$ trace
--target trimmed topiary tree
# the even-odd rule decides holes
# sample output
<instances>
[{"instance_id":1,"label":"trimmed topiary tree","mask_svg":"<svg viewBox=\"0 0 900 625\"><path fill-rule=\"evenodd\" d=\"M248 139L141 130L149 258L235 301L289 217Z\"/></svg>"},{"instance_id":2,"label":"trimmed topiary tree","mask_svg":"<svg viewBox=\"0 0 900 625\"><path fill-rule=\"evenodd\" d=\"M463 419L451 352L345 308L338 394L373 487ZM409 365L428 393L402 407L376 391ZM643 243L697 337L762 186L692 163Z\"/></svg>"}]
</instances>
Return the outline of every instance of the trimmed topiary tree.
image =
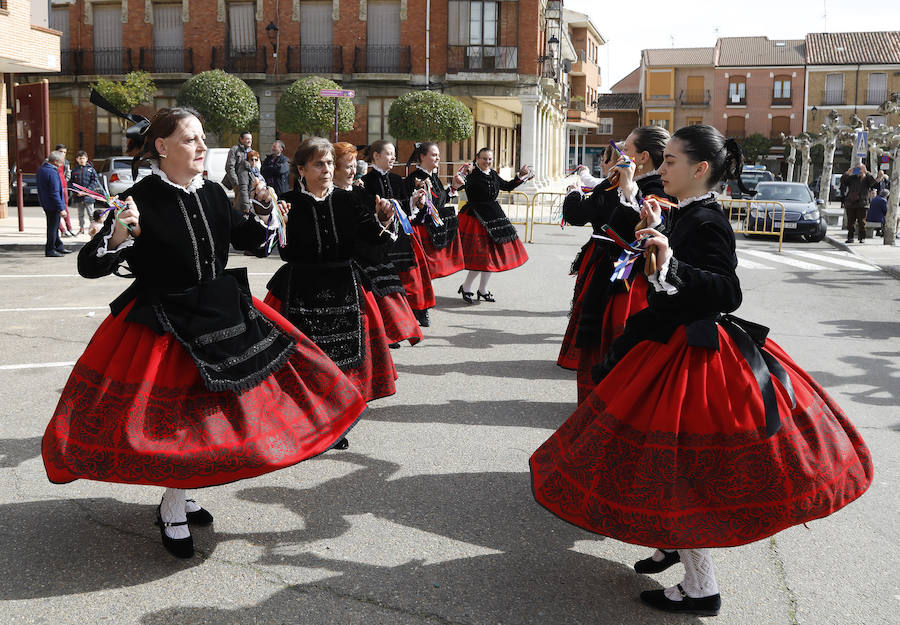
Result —
<instances>
[{"instance_id":1,"label":"trimmed topiary tree","mask_svg":"<svg viewBox=\"0 0 900 625\"><path fill-rule=\"evenodd\" d=\"M766 137L759 133L753 133L746 137L741 144L746 164L755 164L759 158L768 154L771 147L771 141Z\"/></svg>"},{"instance_id":2,"label":"trimmed topiary tree","mask_svg":"<svg viewBox=\"0 0 900 625\"><path fill-rule=\"evenodd\" d=\"M413 91L405 94L395 100L391 106L388 117L388 125L391 136L401 140L420 141L444 141L449 142L465 140L472 136L474 131L474 121L472 111L456 97L433 91Z\"/></svg>"},{"instance_id":3,"label":"trimmed topiary tree","mask_svg":"<svg viewBox=\"0 0 900 625\"><path fill-rule=\"evenodd\" d=\"M142 71L136 71L125 74L125 79L119 83L102 77L90 86L123 113L130 113L141 104L149 103L156 91L156 87L149 73Z\"/></svg>"},{"instance_id":4,"label":"trimmed topiary tree","mask_svg":"<svg viewBox=\"0 0 900 625\"><path fill-rule=\"evenodd\" d=\"M259 106L252 90L242 79L218 69L197 74L183 84L176 99L180 105L192 107L202 116L205 130L216 133L220 138L224 133L240 131L257 127L259 122Z\"/></svg>"},{"instance_id":5,"label":"trimmed topiary tree","mask_svg":"<svg viewBox=\"0 0 900 625\"><path fill-rule=\"evenodd\" d=\"M321 89L342 89L335 81L311 75L296 81L284 90L276 106L276 122L279 130L290 133L326 136L334 130L335 106L334 98L319 96ZM352 130L355 122L356 110L350 98L338 98L338 132L348 132Z\"/></svg>"}]
</instances>

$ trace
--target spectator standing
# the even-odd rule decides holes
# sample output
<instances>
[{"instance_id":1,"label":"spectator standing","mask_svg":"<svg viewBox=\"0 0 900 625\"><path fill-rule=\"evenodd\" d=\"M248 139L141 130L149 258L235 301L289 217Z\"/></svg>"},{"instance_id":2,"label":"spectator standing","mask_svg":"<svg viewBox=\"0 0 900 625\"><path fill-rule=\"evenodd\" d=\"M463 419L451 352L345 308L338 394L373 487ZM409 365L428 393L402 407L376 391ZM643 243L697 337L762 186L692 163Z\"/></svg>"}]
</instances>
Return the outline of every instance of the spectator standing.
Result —
<instances>
[{"instance_id":1,"label":"spectator standing","mask_svg":"<svg viewBox=\"0 0 900 625\"><path fill-rule=\"evenodd\" d=\"M267 185L260 171L260 156L258 152L254 150L250 150L247 154L246 159L238 162L236 166L236 173L238 182L236 192L236 207L246 214L250 212L251 208L251 195L258 185L264 190Z\"/></svg>"},{"instance_id":2,"label":"spectator standing","mask_svg":"<svg viewBox=\"0 0 900 625\"><path fill-rule=\"evenodd\" d=\"M71 173L71 167L68 161L66 160L67 148L64 144L57 144L54 150L62 154L63 161L58 169L62 187L64 202L66 206L66 211L60 223L59 228L61 236L71 237L75 236L68 211L68 183Z\"/></svg>"},{"instance_id":3,"label":"spectator standing","mask_svg":"<svg viewBox=\"0 0 900 625\"><path fill-rule=\"evenodd\" d=\"M261 171L267 185L271 187L275 190L276 194L280 195L290 190L290 160L283 154L285 147L283 142L279 140L275 140L272 145L271 152L265 159L262 164Z\"/></svg>"},{"instance_id":4,"label":"spectator standing","mask_svg":"<svg viewBox=\"0 0 900 625\"><path fill-rule=\"evenodd\" d=\"M70 182L89 189L103 192L97 172L88 159L88 155L83 149L76 153L76 164L69 177ZM81 196L74 192L71 204L77 212L79 227L78 234L85 234L85 222L91 223L94 207L94 199L88 196Z\"/></svg>"},{"instance_id":5,"label":"spectator standing","mask_svg":"<svg viewBox=\"0 0 900 625\"><path fill-rule=\"evenodd\" d=\"M38 190L39 201L45 213L47 225L46 234L45 253L46 257L59 257L72 251L65 248L62 243L59 234L60 220L67 212L60 170L64 164L64 156L61 152L53 150L50 154L47 161L42 164L36 175L36 183Z\"/></svg>"},{"instance_id":6,"label":"spectator standing","mask_svg":"<svg viewBox=\"0 0 900 625\"><path fill-rule=\"evenodd\" d=\"M238 144L230 148L225 167L226 172L222 182L225 187L230 190L234 189L238 184L237 171L237 166L240 161L246 160L247 154L252 148L252 135L249 131L241 132Z\"/></svg>"},{"instance_id":7,"label":"spectator standing","mask_svg":"<svg viewBox=\"0 0 900 625\"><path fill-rule=\"evenodd\" d=\"M869 189L875 185L875 180L867 171L865 165L861 163L858 167L851 168L841 177L840 186L848 232L846 243L852 243L854 234L854 227L856 227L859 242L863 243L866 236L865 223Z\"/></svg>"},{"instance_id":8,"label":"spectator standing","mask_svg":"<svg viewBox=\"0 0 900 625\"><path fill-rule=\"evenodd\" d=\"M883 228L886 220L887 208L888 208L887 199L889 195L889 191L886 189L880 191L871 201L867 213L866 222L879 223L882 225L874 232L875 236L883 236Z\"/></svg>"}]
</instances>

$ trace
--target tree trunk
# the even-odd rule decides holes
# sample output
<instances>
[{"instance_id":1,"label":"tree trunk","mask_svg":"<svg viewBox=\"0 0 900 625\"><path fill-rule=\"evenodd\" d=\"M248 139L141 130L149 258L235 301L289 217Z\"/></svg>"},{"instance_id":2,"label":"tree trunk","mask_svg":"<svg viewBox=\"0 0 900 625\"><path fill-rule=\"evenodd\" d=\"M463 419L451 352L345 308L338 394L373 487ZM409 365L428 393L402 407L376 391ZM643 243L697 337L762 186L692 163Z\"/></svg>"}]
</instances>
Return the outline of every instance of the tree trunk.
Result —
<instances>
[{"instance_id":1,"label":"tree trunk","mask_svg":"<svg viewBox=\"0 0 900 625\"><path fill-rule=\"evenodd\" d=\"M888 199L888 207L883 230L883 241L884 245L894 245L896 237L896 229L898 213L898 204L900 204L900 165L898 165L898 158L900 158L900 145L891 149L891 171L890 178L891 192Z\"/></svg>"},{"instance_id":2,"label":"tree trunk","mask_svg":"<svg viewBox=\"0 0 900 625\"><path fill-rule=\"evenodd\" d=\"M836 148L837 137L828 137L825 142L824 149L823 170L820 179L819 199L823 200L825 207L829 200L834 155Z\"/></svg>"},{"instance_id":3,"label":"tree trunk","mask_svg":"<svg viewBox=\"0 0 900 625\"><path fill-rule=\"evenodd\" d=\"M802 159L799 182L801 182L808 186L809 184L810 162L810 145L801 145L800 150Z\"/></svg>"},{"instance_id":4,"label":"tree trunk","mask_svg":"<svg viewBox=\"0 0 900 625\"><path fill-rule=\"evenodd\" d=\"M789 183L793 181L794 174L794 170L796 158L796 147L792 143L789 147L790 151L788 156L786 160L787 162L787 172L786 179Z\"/></svg>"}]
</instances>

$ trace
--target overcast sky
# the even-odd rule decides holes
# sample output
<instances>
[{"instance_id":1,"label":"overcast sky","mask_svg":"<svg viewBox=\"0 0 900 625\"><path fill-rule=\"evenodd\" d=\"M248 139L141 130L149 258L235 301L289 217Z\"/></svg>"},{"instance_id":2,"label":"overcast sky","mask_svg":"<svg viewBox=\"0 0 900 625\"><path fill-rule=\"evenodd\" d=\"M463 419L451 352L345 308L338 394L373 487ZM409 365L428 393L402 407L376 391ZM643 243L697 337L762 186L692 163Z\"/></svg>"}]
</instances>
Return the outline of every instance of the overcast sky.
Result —
<instances>
[{"instance_id":1,"label":"overcast sky","mask_svg":"<svg viewBox=\"0 0 900 625\"><path fill-rule=\"evenodd\" d=\"M803 39L808 32L873 31L900 30L900 0L865 3L855 0L765 0L722 2L690 0L646 0L635 2L601 2L597 0L564 0L564 7L587 14L607 42L605 52L601 48L600 61L604 91L640 65L640 50L648 48L683 47L713 47L718 37L746 36L767 36L771 39Z\"/></svg>"}]
</instances>

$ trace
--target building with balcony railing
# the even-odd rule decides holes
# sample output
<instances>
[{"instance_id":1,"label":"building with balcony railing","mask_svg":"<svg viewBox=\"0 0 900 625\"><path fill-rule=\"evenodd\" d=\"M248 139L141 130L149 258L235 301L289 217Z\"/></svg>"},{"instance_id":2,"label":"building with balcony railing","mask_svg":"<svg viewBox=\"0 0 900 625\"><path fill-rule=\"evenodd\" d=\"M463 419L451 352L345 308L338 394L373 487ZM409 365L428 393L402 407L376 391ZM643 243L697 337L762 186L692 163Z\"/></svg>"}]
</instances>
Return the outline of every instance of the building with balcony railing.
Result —
<instances>
[{"instance_id":1,"label":"building with balcony railing","mask_svg":"<svg viewBox=\"0 0 900 625\"><path fill-rule=\"evenodd\" d=\"M761 134L770 140L773 146L767 164L774 172L783 169L781 133L796 136L802 129L803 94L802 87L805 77L805 40L773 40L763 36L719 38L716 45L716 66L712 100L713 124L729 137L742 139L752 134Z\"/></svg>"},{"instance_id":2,"label":"building with balcony railing","mask_svg":"<svg viewBox=\"0 0 900 625\"><path fill-rule=\"evenodd\" d=\"M602 84L601 70L599 65L600 51L606 42L594 24L586 14L564 9L564 20L569 38L576 54L569 71L569 104L566 121L569 138L568 163L569 168L582 163L590 169L603 153L604 144L599 141L598 133L600 122L598 111L598 101Z\"/></svg>"},{"instance_id":3,"label":"building with balcony railing","mask_svg":"<svg viewBox=\"0 0 900 625\"><path fill-rule=\"evenodd\" d=\"M62 34L61 73L51 77L51 112L54 135L62 142L86 149L93 158L121 151L121 130L116 121L88 103L90 83L100 76L118 80L132 70L149 71L158 89L155 101L142 112L173 104L181 85L190 75L210 69L222 69L240 76L256 93L261 110L260 127L254 145L266 150L276 136L284 140L290 153L301 138L279 132L275 122L275 107L282 90L302 76L321 74L356 92L357 126L341 138L361 145L390 136L386 121L392 102L407 91L436 88L461 98L475 114L476 134L470 141L442 146L444 161L468 161L479 146L492 145L497 163L507 176L522 162L537 166L539 184L560 176L565 168L566 134L565 108L569 93L567 38L562 30L563 3L558 0L432 0L428 3L406 0L295 0L277 3L271 0L148 0L142 2L79 0L52 0L52 23ZM402 141L397 152L403 159L413 146ZM217 137L218 144L228 146L234 137Z\"/></svg>"},{"instance_id":4,"label":"building with balcony railing","mask_svg":"<svg viewBox=\"0 0 900 625\"><path fill-rule=\"evenodd\" d=\"M804 105L803 128L811 132L818 132L830 110L835 110L846 120L855 113L864 121L893 124L900 123L900 115L895 114L884 120L877 109L894 92L900 92L900 31L877 32L813 33L806 36L806 101Z\"/></svg>"},{"instance_id":5,"label":"building with balcony railing","mask_svg":"<svg viewBox=\"0 0 900 625\"><path fill-rule=\"evenodd\" d=\"M643 123L662 126L671 132L684 125L713 122L711 99L707 97L707 92L712 90L714 79L714 48L671 48L642 50L640 91L643 95Z\"/></svg>"},{"instance_id":6,"label":"building with balcony railing","mask_svg":"<svg viewBox=\"0 0 900 625\"><path fill-rule=\"evenodd\" d=\"M23 74L34 74L38 78L47 73L60 71L60 33L50 29L48 4L26 0L3 0L0 4L0 89L0 218L6 218L10 201L11 182L9 178L10 167L16 156L16 137L8 135L8 129L16 127L13 86L15 82L29 82L23 79ZM10 111L14 117L9 119Z\"/></svg>"}]
</instances>

